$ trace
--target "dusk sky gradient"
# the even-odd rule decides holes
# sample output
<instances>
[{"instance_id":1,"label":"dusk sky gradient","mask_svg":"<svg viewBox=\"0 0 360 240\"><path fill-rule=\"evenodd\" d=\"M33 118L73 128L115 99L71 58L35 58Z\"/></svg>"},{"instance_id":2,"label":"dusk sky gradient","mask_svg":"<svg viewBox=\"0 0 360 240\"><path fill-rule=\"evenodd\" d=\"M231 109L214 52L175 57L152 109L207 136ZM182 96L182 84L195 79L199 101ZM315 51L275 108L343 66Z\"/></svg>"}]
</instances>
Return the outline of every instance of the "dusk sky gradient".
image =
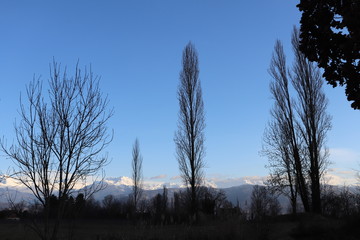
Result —
<instances>
[{"instance_id":1,"label":"dusk sky gradient","mask_svg":"<svg viewBox=\"0 0 360 240\"><path fill-rule=\"evenodd\" d=\"M143 173L146 180L158 176L159 181L169 181L180 174L175 156L174 134L177 128L178 111L177 90L183 48L191 40L199 53L200 73L206 116L206 166L205 171L206 177L214 179L237 178L248 176L265 176L269 173L265 166L268 160L260 155L264 129L270 117L270 110L273 103L269 90L270 76L267 72L275 42L278 38L283 42L289 65L293 61L290 39L293 26L299 26L300 13L296 7L297 0L212 1L183 1L156 0L150 1L15 1L6 0L0 2L0 113L0 136L5 138L10 145L14 139L14 122L20 120L18 112L20 93L25 94L26 85L35 77L40 77L46 83L49 77L49 65L54 58L72 73L78 59L81 67L91 64L94 73L101 76L100 88L108 97L115 113L109 122L109 130L114 129L114 139L106 150L111 161L105 170L107 176L131 176L131 152L134 141L138 137L143 158ZM329 100L328 112L333 116L332 129L329 133L327 145L330 150L333 174L354 178L354 170L360 169L360 112L352 109L346 99L343 89L324 84L324 89ZM5 171L12 163L1 154L0 170Z\"/></svg>"}]
</instances>

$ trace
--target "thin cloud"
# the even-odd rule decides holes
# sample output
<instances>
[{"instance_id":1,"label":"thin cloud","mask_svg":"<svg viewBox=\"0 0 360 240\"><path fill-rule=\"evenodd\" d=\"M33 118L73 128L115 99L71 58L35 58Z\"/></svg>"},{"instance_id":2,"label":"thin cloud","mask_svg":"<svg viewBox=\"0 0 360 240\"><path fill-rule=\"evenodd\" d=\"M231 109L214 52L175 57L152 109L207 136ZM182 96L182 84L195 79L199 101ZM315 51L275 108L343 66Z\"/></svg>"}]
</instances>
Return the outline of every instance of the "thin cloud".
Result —
<instances>
[{"instance_id":1,"label":"thin cloud","mask_svg":"<svg viewBox=\"0 0 360 240\"><path fill-rule=\"evenodd\" d=\"M181 176L177 175L179 176L174 176L169 179L171 180L177 180L181 179Z\"/></svg>"},{"instance_id":2,"label":"thin cloud","mask_svg":"<svg viewBox=\"0 0 360 240\"><path fill-rule=\"evenodd\" d=\"M358 175L357 171L353 170L347 170L339 168L330 168L325 174L324 179L325 177L325 183L332 185L357 185L359 182Z\"/></svg>"},{"instance_id":3,"label":"thin cloud","mask_svg":"<svg viewBox=\"0 0 360 240\"><path fill-rule=\"evenodd\" d=\"M162 175L158 175L150 178L152 180L158 179L162 179L167 178L167 175L165 174L160 174Z\"/></svg>"}]
</instances>

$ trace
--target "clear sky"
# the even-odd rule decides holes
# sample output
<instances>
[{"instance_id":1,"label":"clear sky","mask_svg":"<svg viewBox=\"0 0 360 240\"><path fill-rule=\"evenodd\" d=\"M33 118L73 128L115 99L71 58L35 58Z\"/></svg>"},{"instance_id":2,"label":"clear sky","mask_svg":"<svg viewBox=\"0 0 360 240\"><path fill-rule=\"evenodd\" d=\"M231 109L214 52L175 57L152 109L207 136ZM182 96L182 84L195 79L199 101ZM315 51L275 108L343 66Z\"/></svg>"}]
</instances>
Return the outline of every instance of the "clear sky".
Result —
<instances>
[{"instance_id":1,"label":"clear sky","mask_svg":"<svg viewBox=\"0 0 360 240\"><path fill-rule=\"evenodd\" d=\"M141 152L144 159L143 168L146 179L156 178L167 181L179 174L173 139L177 126L178 103L176 95L183 47L190 41L195 45L199 54L201 80L206 113L206 176L213 179L236 178L247 176L265 176L269 171L264 167L268 160L260 156L263 131L270 116L269 112L272 105L269 89L270 76L267 72L275 40L282 40L290 63L292 57L290 39L293 26L299 26L300 13L296 7L298 1L290 0L217 1L213 0L193 1L189 0L173 1L166 0L88 1L15 1L5 0L0 2L0 134L11 143L14 138L13 124L18 115L20 92L25 93L25 87L35 75L47 81L49 74L49 65L53 57L71 70L79 59L81 67L91 64L94 72L101 76L101 87L104 94L108 94L110 105L114 107L115 113L108 125L114 131L114 139L107 149L111 162L105 169L107 176L130 176L131 149L135 138L139 139ZM330 102L328 111L333 117L333 128L327 137L331 155L333 175L353 177L352 169L360 169L360 146L358 138L360 131L360 112L351 109L342 89L335 89L325 84L325 90ZM0 169L4 170L11 164L1 156Z\"/></svg>"}]
</instances>

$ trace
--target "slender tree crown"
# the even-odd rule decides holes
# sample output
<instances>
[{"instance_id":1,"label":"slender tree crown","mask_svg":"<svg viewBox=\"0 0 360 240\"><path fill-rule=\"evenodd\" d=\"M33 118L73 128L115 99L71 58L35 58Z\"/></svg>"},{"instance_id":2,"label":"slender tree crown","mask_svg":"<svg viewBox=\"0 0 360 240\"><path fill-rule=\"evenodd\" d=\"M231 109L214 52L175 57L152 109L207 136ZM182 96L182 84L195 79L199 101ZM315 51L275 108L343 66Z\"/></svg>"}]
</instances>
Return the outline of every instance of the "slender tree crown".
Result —
<instances>
[{"instance_id":1,"label":"slender tree crown","mask_svg":"<svg viewBox=\"0 0 360 240\"><path fill-rule=\"evenodd\" d=\"M194 46L190 43L184 48L182 59L182 69L180 73L180 83L178 89L178 98L180 110L179 112L178 129L175 135L176 153L180 171L185 184L190 188L191 193L192 211L196 211L197 190L203 182L204 176L203 172L205 151L204 146L204 134L205 124L204 103L203 103L201 86L199 78L198 59L198 55Z\"/></svg>"},{"instance_id":2,"label":"slender tree crown","mask_svg":"<svg viewBox=\"0 0 360 240\"><path fill-rule=\"evenodd\" d=\"M140 148L138 139L136 139L134 145L133 144L132 157L132 170L133 190L133 196L135 210L137 209L140 198L141 200L142 192L143 179L142 170L142 165L143 159L140 153Z\"/></svg>"},{"instance_id":3,"label":"slender tree crown","mask_svg":"<svg viewBox=\"0 0 360 240\"><path fill-rule=\"evenodd\" d=\"M297 192L300 195L305 211L310 211L308 196L308 191L306 181L306 170L303 164L303 159L301 153L301 140L296 129L296 116L293 108L294 102L290 95L290 79L287 67L285 54L281 42L277 41L275 45L274 52L271 62L269 72L273 79L270 85L270 91L275 102L274 107L271 112L273 119L269 124L268 128L264 136L265 147L263 152L269 157L269 166L271 171L269 182L274 189L283 193L289 187L290 192L286 193L292 202L293 211L296 211L296 205Z\"/></svg>"},{"instance_id":4,"label":"slender tree crown","mask_svg":"<svg viewBox=\"0 0 360 240\"><path fill-rule=\"evenodd\" d=\"M270 90L275 102L274 106L271 112L272 120L269 124L264 135L264 148L263 153L269 157L270 176L269 183L274 190L286 194L291 201L294 213L296 212L297 194L299 194L304 206L305 211L321 212L320 185L320 181L328 164L325 144L327 133L331 127L331 118L326 112L328 101L322 89L322 80L320 72L318 68L306 58L299 48L299 37L298 30L294 27L292 42L295 58L292 69L287 69L283 47L279 41L276 42L274 54L270 66L270 73L273 79L270 85ZM290 89L291 85L295 91L297 97L293 98L290 94ZM308 194L310 189L311 196Z\"/></svg>"}]
</instances>

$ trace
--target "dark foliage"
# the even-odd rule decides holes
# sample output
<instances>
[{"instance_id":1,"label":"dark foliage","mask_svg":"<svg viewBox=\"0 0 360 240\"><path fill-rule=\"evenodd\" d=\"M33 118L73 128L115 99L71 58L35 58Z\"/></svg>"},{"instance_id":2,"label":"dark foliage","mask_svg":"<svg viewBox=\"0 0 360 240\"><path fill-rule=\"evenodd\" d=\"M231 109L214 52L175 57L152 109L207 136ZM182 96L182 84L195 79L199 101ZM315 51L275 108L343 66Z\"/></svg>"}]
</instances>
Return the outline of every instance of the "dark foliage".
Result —
<instances>
[{"instance_id":1,"label":"dark foliage","mask_svg":"<svg viewBox=\"0 0 360 240\"><path fill-rule=\"evenodd\" d=\"M61 238L70 239L66 234L70 230L72 239L163 239L290 239L357 239L360 233L358 228L359 212L356 208L357 204L355 201L344 202L344 200L357 199L357 195L346 188L338 190L334 188L323 191L328 194L322 198L331 200L324 201L323 208L336 210L341 214L325 216L311 214L281 215L277 216L278 212L274 206L274 198L266 188L259 186L255 188L254 199L260 200L263 211L254 211L263 213L261 218L243 218L241 209L232 206L226 200L221 200L222 192L209 188L202 189L200 197L200 221L196 224L190 224L188 211L184 207L188 204L186 191L177 192L172 196L168 196L166 188L160 193L146 201L146 210L133 216L132 199L121 199L108 195L100 202L90 199L85 200L81 194L75 197L67 197L67 215L61 228ZM30 223L41 211L35 211L39 206L27 206L29 212L20 216L20 221L9 220L8 216L13 216L12 209L0 211L0 236L13 240L14 234L20 239L38 239L26 232L26 228L19 228L20 224ZM58 199L54 196L51 200L55 209ZM72 212L78 208L82 209L76 217ZM19 230L15 233L6 229L10 227ZM134 217L138 221L133 221Z\"/></svg>"},{"instance_id":2,"label":"dark foliage","mask_svg":"<svg viewBox=\"0 0 360 240\"><path fill-rule=\"evenodd\" d=\"M340 218L360 215L360 200L359 195L352 192L346 186L341 189L337 189L329 185L323 192L322 197L323 206L322 213L326 216L328 216L336 218Z\"/></svg>"},{"instance_id":3,"label":"dark foliage","mask_svg":"<svg viewBox=\"0 0 360 240\"><path fill-rule=\"evenodd\" d=\"M127 221L138 223L144 223L148 225L162 225L186 223L192 222L191 215L191 202L190 198L191 192L185 190L176 192L170 197L168 193L168 189L164 187L162 192L157 194L152 199L143 199L139 204L139 209L135 211L133 202L131 197L121 199L109 194L103 198L101 202L94 200L93 198L85 199L81 193L76 196L69 196L64 197L64 219L115 219ZM213 188L201 187L199 191L199 212L205 219L208 217L212 219L220 218L225 219L228 217L238 215L242 212L239 207L233 207L231 203L227 200L224 192ZM37 203L33 203L23 208L27 208L29 213L25 218L38 218L45 214L45 209ZM56 219L60 202L57 196L53 195L49 199L49 212L50 219ZM13 208L8 210L12 212L16 212ZM21 216L25 216L23 213Z\"/></svg>"},{"instance_id":4,"label":"dark foliage","mask_svg":"<svg viewBox=\"0 0 360 240\"><path fill-rule=\"evenodd\" d=\"M352 102L351 106L355 109L360 109L360 2L357 0L322 0L318 1L310 0L301 0L297 6L302 13L301 22L300 48L309 60L317 62L319 67L324 69L324 76L328 82L334 87L339 86L346 86L345 92L348 100Z\"/></svg>"}]
</instances>

